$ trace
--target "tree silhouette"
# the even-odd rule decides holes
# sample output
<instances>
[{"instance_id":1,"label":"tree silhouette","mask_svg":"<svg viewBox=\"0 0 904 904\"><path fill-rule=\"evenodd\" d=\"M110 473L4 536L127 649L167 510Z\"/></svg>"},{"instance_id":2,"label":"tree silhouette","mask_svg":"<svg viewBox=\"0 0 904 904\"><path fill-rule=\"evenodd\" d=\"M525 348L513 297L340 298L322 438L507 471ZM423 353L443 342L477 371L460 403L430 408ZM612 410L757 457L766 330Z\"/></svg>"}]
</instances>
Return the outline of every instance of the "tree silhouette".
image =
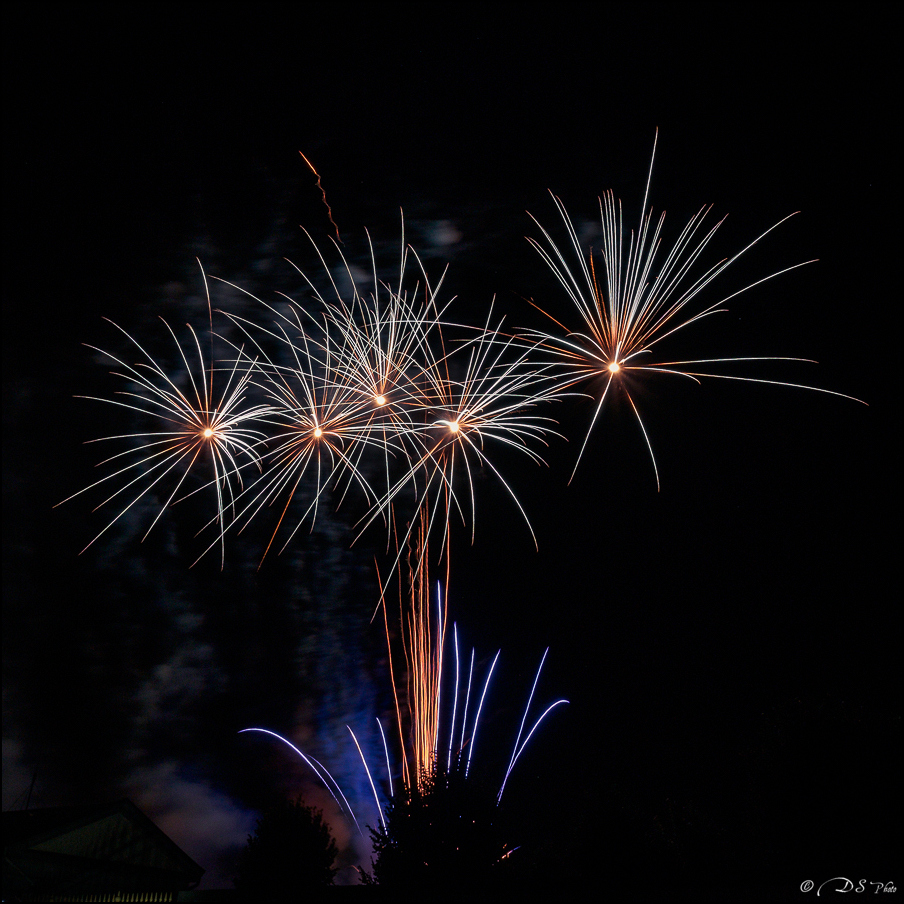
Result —
<instances>
[{"instance_id":1,"label":"tree silhouette","mask_svg":"<svg viewBox=\"0 0 904 904\"><path fill-rule=\"evenodd\" d=\"M328 826L323 821L322 812L306 805L300 798L273 807L262 814L241 856L234 882L237 889L245 900L279 901L297 898L301 892L312 891L330 885L336 872L332 865L338 852Z\"/></svg>"},{"instance_id":2,"label":"tree silhouette","mask_svg":"<svg viewBox=\"0 0 904 904\"><path fill-rule=\"evenodd\" d=\"M436 894L493 889L506 885L515 874L508 855L512 853L494 791L473 778L466 779L462 769L447 771L437 764L418 783L398 791L386 809L386 827L371 829L375 858L373 865L373 881L387 890Z\"/></svg>"}]
</instances>

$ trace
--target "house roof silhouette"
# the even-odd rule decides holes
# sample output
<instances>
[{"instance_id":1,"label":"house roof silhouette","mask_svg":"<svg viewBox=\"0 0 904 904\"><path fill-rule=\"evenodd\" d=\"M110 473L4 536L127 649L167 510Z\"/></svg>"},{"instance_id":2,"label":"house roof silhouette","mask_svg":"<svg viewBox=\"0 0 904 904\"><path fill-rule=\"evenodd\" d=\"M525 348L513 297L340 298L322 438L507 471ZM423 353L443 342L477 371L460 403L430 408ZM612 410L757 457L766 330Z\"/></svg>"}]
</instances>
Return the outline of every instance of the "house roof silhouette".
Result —
<instances>
[{"instance_id":1,"label":"house roof silhouette","mask_svg":"<svg viewBox=\"0 0 904 904\"><path fill-rule=\"evenodd\" d=\"M3 869L3 900L34 901L96 901L113 900L174 901L178 892L196 886L205 871L130 801L124 799L110 804L3 812L2 816L4 854Z\"/></svg>"}]
</instances>

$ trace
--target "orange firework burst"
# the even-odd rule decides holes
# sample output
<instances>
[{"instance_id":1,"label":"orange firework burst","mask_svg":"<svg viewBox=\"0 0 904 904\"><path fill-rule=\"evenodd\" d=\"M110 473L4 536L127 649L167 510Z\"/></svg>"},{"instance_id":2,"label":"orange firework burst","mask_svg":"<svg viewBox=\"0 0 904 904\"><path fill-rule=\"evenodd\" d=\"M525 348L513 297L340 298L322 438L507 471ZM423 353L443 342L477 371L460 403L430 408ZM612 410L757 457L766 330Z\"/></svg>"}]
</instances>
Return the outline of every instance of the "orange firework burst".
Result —
<instances>
[{"instance_id":1,"label":"orange firework burst","mask_svg":"<svg viewBox=\"0 0 904 904\"><path fill-rule=\"evenodd\" d=\"M693 266L725 218L704 230L703 223L711 207L701 208L687 223L673 247L662 258L659 253L665 213L652 225L653 210L646 207L653 165L651 161L639 227L626 238L620 203L609 190L600 200L603 235L601 251L602 279L597 275L597 263L592 250L585 255L575 229L559 197L553 196L579 264L577 274L571 270L564 254L546 230L532 217L543 233L545 244L527 239L547 263L577 309L580 321L573 329L547 314L565 333L530 331L529 338L542 344L560 366L559 385L563 389L602 378L602 388L575 466L576 470L609 391L615 381L623 387L643 433L659 484L658 471L647 432L625 379L650 374L673 374L699 382L704 377L804 388L852 399L844 394L802 384L716 373L697 367L756 361L810 361L806 359L770 356L665 360L658 357L660 342L707 316L726 310L724 303L759 284L812 261L808 261L777 271L699 310L691 303L720 274L749 249L790 217L785 217L730 258L695 276Z\"/></svg>"}]
</instances>

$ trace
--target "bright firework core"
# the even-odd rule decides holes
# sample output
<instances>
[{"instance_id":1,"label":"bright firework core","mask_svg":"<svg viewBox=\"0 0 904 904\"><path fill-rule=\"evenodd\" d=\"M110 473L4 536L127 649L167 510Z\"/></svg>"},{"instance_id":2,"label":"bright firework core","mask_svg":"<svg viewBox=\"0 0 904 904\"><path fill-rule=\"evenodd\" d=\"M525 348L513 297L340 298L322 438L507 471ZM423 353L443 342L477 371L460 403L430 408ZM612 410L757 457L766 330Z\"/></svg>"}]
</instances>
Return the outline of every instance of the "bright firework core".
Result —
<instances>
[{"instance_id":1,"label":"bright firework core","mask_svg":"<svg viewBox=\"0 0 904 904\"><path fill-rule=\"evenodd\" d=\"M214 436L214 430L209 427L204 429L202 434L204 438L208 439Z\"/></svg>"},{"instance_id":2,"label":"bright firework core","mask_svg":"<svg viewBox=\"0 0 904 904\"><path fill-rule=\"evenodd\" d=\"M612 361L608 366L609 372L613 374L617 373L622 369L617 361Z\"/></svg>"},{"instance_id":3,"label":"bright firework core","mask_svg":"<svg viewBox=\"0 0 904 904\"><path fill-rule=\"evenodd\" d=\"M452 421L449 425L450 432L455 433L459 432L460 428L458 421Z\"/></svg>"},{"instance_id":4,"label":"bright firework core","mask_svg":"<svg viewBox=\"0 0 904 904\"><path fill-rule=\"evenodd\" d=\"M387 400L384 395L377 395L374 397L374 401L377 406L382 406L386 404Z\"/></svg>"},{"instance_id":5,"label":"bright firework core","mask_svg":"<svg viewBox=\"0 0 904 904\"><path fill-rule=\"evenodd\" d=\"M320 427L316 427L313 432L313 434L315 438L319 438L323 435L323 431Z\"/></svg>"}]
</instances>

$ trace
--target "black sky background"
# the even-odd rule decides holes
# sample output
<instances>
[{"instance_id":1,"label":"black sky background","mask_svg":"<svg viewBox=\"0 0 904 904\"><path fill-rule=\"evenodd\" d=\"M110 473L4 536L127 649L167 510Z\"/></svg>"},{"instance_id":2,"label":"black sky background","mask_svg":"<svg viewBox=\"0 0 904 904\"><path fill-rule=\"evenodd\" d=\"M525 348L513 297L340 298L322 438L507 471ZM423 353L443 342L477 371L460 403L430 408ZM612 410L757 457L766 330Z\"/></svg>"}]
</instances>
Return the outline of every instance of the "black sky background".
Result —
<instances>
[{"instance_id":1,"label":"black sky background","mask_svg":"<svg viewBox=\"0 0 904 904\"><path fill-rule=\"evenodd\" d=\"M805 878L895 879L900 717L900 378L898 22L885 5L860 5L847 21L797 9L767 16L754 8L544 6L493 12L435 3L384 7L129 7L129 13L19 5L5 14L7 134L4 325L4 808L22 806L34 773L37 803L49 806L128 794L208 871L205 885L228 885L229 859L268 793L299 790L330 806L282 751L234 734L256 722L318 749L363 796L359 771L345 751L344 723L383 713L387 704L379 632L367 626L373 600L372 548L352 548L341 513L257 573L258 550L232 543L222 575L214 562L189 570L191 537L175 518L139 547L137 527L114 528L80 558L77 553L103 525L87 499L51 507L91 481L97 454L82 443L107 431L105 406L71 397L109 391L105 368L82 343L108 348L120 340L102 316L142 335L203 313L197 265L262 294L302 289L281 257L313 264L300 224L322 243L332 230L317 185L297 152L314 162L348 255L363 253L365 227L390 260L404 209L407 236L433 274L450 262L446 293L462 319L482 319L492 296L513 324L537 323L527 298L567 316L567 301L523 237L539 233L525 211L559 231L551 188L578 222L597 219L596 196L611 187L637 222L656 128L660 129L650 199L672 236L704 202L727 217L708 260L732 254L785 215L800 210L708 289L710 302L787 265L820 259L741 296L687 339L681 354L803 356L819 365L760 364L753 375L806 382L867 400L869 407L819 393L722 381L652 380L639 394L661 476L660 492L631 410L610 408L570 486L567 482L591 409L577 400L553 412L570 442L552 441L545 468L500 456L537 533L538 553L516 510L490 480L479 486L476 543L453 536L452 613L483 656L504 648L487 761L506 753L539 654L552 646L538 699L569 698L536 738L509 790L532 833L548 818L569 877L594 884L627 870L619 845L633 832L680 882L793 897ZM700 850L718 850L726 875L709 862Z\"/></svg>"}]
</instances>

